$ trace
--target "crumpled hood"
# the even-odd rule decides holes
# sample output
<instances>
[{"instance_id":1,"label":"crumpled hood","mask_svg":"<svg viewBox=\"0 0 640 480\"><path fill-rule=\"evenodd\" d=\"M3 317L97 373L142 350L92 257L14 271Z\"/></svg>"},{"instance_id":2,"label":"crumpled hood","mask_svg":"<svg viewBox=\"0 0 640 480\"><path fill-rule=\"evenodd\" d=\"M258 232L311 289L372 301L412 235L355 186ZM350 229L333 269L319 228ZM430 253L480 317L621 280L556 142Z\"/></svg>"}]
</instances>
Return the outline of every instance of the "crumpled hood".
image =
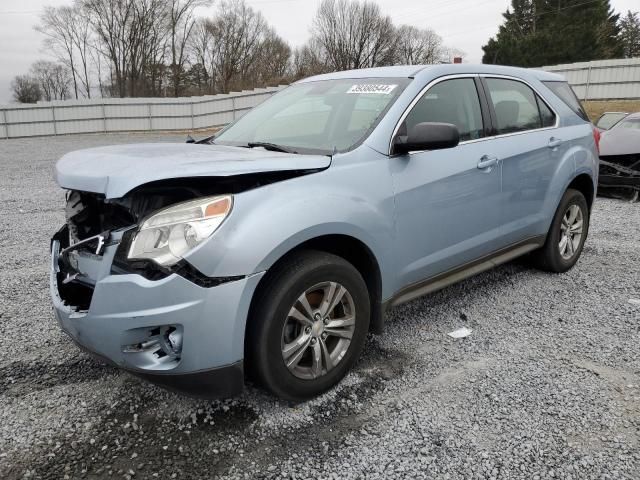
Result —
<instances>
[{"instance_id":1,"label":"crumpled hood","mask_svg":"<svg viewBox=\"0 0 640 480\"><path fill-rule=\"evenodd\" d=\"M318 155L299 155L267 151L261 148L254 149L216 145L179 144L171 143L163 143L110 146L77 151L67 154L57 162L55 170L56 181L62 188L103 194L108 198L119 198L138 186L151 182L166 179L207 176L220 177L265 172L313 170L327 168L331 162L331 157Z\"/></svg>"}]
</instances>

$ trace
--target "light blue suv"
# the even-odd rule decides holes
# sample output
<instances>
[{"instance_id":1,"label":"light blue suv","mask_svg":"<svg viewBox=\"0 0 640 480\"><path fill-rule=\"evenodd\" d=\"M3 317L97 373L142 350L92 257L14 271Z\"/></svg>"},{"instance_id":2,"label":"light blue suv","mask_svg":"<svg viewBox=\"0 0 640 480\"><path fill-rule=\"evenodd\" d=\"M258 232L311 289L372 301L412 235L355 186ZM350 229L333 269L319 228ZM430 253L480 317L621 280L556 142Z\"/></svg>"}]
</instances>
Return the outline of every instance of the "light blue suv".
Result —
<instances>
[{"instance_id":1,"label":"light blue suv","mask_svg":"<svg viewBox=\"0 0 640 480\"><path fill-rule=\"evenodd\" d=\"M67 194L67 223L52 239L51 293L59 324L83 349L165 387L200 396L228 396L241 392L246 375L278 396L295 401L315 396L336 384L357 360L369 332L382 333L386 310L527 253L544 270L563 273L576 263L586 240L598 173L597 134L569 86L558 76L546 72L493 66L443 65L394 67L334 73L302 80L280 92L216 135L197 144L145 144L98 148L68 154L57 163L56 178Z\"/></svg>"}]
</instances>

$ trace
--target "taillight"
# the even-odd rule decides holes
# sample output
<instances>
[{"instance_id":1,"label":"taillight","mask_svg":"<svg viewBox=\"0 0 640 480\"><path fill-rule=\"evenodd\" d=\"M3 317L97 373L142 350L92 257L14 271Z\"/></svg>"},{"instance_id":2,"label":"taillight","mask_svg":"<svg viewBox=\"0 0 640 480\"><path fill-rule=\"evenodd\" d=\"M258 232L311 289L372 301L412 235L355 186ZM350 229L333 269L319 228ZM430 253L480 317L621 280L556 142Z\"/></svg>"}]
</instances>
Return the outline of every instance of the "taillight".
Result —
<instances>
[{"instance_id":1,"label":"taillight","mask_svg":"<svg viewBox=\"0 0 640 480\"><path fill-rule=\"evenodd\" d=\"M594 126L593 129L593 135L598 154L599 156L600 154L600 144L601 134L597 127Z\"/></svg>"}]
</instances>

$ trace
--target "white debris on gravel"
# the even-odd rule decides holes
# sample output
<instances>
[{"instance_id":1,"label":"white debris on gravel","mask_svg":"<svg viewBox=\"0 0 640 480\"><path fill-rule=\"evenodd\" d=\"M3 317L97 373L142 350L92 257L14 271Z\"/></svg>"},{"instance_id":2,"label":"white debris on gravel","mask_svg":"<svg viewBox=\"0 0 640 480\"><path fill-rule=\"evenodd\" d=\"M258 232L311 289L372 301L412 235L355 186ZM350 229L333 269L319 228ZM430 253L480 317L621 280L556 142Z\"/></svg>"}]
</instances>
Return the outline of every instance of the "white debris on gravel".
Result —
<instances>
[{"instance_id":1,"label":"white debris on gravel","mask_svg":"<svg viewBox=\"0 0 640 480\"><path fill-rule=\"evenodd\" d=\"M473 331L472 329L465 327L463 327L448 333L447 335L455 339L460 339L465 338L471 335Z\"/></svg>"},{"instance_id":2,"label":"white debris on gravel","mask_svg":"<svg viewBox=\"0 0 640 480\"><path fill-rule=\"evenodd\" d=\"M385 335L369 339L363 358L338 388L304 405L288 405L250 386L241 397L220 401L198 401L166 392L112 368L100 365L76 348L58 328L52 315L48 293L48 239L63 224L63 193L52 181L53 162L67 151L104 144L156 141L184 141L185 135L97 135L0 141L0 299L0 325L0 479L42 478L215 478L224 479L269 478L383 479L387 478L510 479L636 479L640 477L640 330L640 314L635 300L640 299L640 206L603 198L597 201L584 255L574 270L559 276L532 270L523 261L509 264L390 311ZM462 325L475 332L463 341L450 341L445 336Z\"/></svg>"}]
</instances>

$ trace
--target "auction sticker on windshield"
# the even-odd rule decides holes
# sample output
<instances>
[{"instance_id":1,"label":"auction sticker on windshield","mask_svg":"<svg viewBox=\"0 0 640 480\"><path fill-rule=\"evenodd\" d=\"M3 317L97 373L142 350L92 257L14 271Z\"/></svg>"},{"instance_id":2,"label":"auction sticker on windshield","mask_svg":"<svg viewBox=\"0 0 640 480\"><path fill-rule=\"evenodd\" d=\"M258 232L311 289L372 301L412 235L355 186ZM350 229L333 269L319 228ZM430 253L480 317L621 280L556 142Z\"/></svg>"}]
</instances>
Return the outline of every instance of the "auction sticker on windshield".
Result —
<instances>
[{"instance_id":1,"label":"auction sticker on windshield","mask_svg":"<svg viewBox=\"0 0 640 480\"><path fill-rule=\"evenodd\" d=\"M370 84L362 84L358 85L354 85L346 92L349 94L389 94L399 85L392 85Z\"/></svg>"}]
</instances>

